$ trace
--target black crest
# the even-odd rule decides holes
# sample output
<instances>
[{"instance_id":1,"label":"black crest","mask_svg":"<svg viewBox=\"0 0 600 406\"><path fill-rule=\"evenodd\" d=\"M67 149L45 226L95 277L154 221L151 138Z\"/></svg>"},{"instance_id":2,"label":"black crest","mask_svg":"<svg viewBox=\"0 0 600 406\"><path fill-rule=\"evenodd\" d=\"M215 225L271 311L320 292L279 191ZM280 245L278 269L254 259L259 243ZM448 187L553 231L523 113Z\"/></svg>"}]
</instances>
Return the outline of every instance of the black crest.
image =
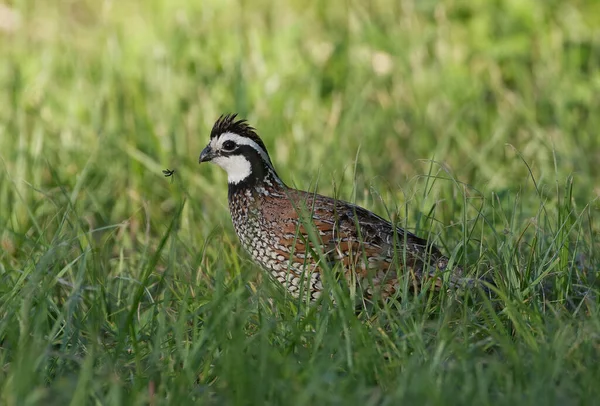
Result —
<instances>
[{"instance_id":1,"label":"black crest","mask_svg":"<svg viewBox=\"0 0 600 406\"><path fill-rule=\"evenodd\" d=\"M263 142L257 134L255 129L247 123L247 120L243 119L236 120L238 114L229 114L225 115L221 115L214 125L211 131L210 138L212 139L219 136L224 133L228 132L240 135L240 136L248 138L257 143L264 151L268 153L266 148Z\"/></svg>"}]
</instances>

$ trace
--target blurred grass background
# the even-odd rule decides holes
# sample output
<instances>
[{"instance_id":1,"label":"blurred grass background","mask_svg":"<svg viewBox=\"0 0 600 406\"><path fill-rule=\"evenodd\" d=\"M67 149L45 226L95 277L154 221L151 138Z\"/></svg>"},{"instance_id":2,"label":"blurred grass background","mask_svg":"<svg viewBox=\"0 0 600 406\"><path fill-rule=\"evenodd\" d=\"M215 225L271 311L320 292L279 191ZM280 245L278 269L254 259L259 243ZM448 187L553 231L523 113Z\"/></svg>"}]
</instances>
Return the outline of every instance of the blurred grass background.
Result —
<instances>
[{"instance_id":1,"label":"blurred grass background","mask_svg":"<svg viewBox=\"0 0 600 406\"><path fill-rule=\"evenodd\" d=\"M333 1L48 1L20 1L0 3L0 404L173 404L201 402L220 404L354 404L487 404L586 403L598 398L600 322L597 301L600 127L600 3L596 1L473 0ZM399 217L409 229L428 234L471 271L489 274L500 287L499 304L475 298L474 303L418 296L381 309L381 316L366 323L348 306L311 308L282 296L268 284L239 248L228 216L226 175L214 166L198 166L197 158L218 115L233 111L250 120L266 142L279 173L288 184L353 201L386 216ZM162 168L177 169L173 182L162 178Z\"/></svg>"}]
</instances>

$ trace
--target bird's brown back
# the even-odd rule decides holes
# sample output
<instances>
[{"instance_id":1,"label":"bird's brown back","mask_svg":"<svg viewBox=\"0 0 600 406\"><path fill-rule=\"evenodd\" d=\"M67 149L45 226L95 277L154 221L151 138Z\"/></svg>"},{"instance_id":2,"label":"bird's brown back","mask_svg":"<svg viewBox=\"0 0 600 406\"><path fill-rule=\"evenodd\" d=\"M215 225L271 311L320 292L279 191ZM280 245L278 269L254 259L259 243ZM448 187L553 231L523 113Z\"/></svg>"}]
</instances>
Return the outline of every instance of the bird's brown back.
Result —
<instances>
[{"instance_id":1,"label":"bird's brown back","mask_svg":"<svg viewBox=\"0 0 600 406\"><path fill-rule=\"evenodd\" d=\"M384 298L395 293L404 282L403 274L410 278L410 284L418 288L429 275L445 270L448 261L435 246L358 206L317 194L309 193L289 188L253 191L237 205L233 203L232 210L235 224L245 227L249 224L255 224L258 229L251 233L254 237L249 238L235 225L243 244L253 255L261 265L271 271L272 275L287 287L296 280L300 284L302 275L309 276L304 286L320 291L315 295L311 291L311 297L318 297L322 288L321 273L326 269L341 269L346 279L361 284L361 289L368 298L378 293ZM242 206L251 208L237 222L235 213L243 212ZM260 241L255 236L265 236L264 241ZM298 293L300 289L293 289L292 293Z\"/></svg>"}]
</instances>

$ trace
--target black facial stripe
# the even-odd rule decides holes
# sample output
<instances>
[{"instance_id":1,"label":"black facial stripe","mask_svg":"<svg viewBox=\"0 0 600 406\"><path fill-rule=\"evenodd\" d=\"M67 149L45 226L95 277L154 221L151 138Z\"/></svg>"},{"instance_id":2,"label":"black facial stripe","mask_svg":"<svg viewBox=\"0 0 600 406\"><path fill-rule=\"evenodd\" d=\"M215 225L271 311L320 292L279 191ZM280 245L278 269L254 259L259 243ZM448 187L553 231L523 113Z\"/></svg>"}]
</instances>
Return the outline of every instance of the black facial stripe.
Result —
<instances>
[{"instance_id":1,"label":"black facial stripe","mask_svg":"<svg viewBox=\"0 0 600 406\"><path fill-rule=\"evenodd\" d=\"M224 149L219 150L219 155L226 157L230 156L241 155L239 151L239 147L233 150L229 151L230 150L222 150Z\"/></svg>"},{"instance_id":2,"label":"black facial stripe","mask_svg":"<svg viewBox=\"0 0 600 406\"><path fill-rule=\"evenodd\" d=\"M255 168L262 172L261 168L268 168L268 163L264 162L264 161L260 154L256 149L251 146L247 145L237 145L236 149L232 151L227 151L221 150L220 154L226 157L242 155L251 163L252 171L253 175L255 173L254 170Z\"/></svg>"},{"instance_id":3,"label":"black facial stripe","mask_svg":"<svg viewBox=\"0 0 600 406\"><path fill-rule=\"evenodd\" d=\"M247 145L239 145L235 151L227 152L222 151L221 155L226 157L237 156L242 156L250 162L251 169L250 174L246 179L236 184L229 184L229 190L232 194L234 191L254 186L262 182L268 175L270 170L272 171L268 163L264 161L259 152L251 146Z\"/></svg>"},{"instance_id":4,"label":"black facial stripe","mask_svg":"<svg viewBox=\"0 0 600 406\"><path fill-rule=\"evenodd\" d=\"M254 158L255 160L263 162L264 160L262 156L259 151L250 145L242 144L236 144L235 149L230 151L226 150L221 147L219 150L219 154L226 157L233 156L242 155L252 162Z\"/></svg>"}]
</instances>

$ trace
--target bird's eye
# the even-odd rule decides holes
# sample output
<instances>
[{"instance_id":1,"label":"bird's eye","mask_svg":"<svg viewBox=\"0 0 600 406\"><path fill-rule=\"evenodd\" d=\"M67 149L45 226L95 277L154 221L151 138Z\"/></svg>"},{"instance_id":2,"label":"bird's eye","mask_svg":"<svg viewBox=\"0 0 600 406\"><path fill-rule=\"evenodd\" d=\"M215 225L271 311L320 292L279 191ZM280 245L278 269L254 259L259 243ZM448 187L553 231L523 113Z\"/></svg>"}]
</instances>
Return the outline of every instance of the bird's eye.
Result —
<instances>
[{"instance_id":1,"label":"bird's eye","mask_svg":"<svg viewBox=\"0 0 600 406\"><path fill-rule=\"evenodd\" d=\"M225 141L222 146L222 149L226 151L232 151L234 150L236 146L235 142L228 140L229 141Z\"/></svg>"}]
</instances>

